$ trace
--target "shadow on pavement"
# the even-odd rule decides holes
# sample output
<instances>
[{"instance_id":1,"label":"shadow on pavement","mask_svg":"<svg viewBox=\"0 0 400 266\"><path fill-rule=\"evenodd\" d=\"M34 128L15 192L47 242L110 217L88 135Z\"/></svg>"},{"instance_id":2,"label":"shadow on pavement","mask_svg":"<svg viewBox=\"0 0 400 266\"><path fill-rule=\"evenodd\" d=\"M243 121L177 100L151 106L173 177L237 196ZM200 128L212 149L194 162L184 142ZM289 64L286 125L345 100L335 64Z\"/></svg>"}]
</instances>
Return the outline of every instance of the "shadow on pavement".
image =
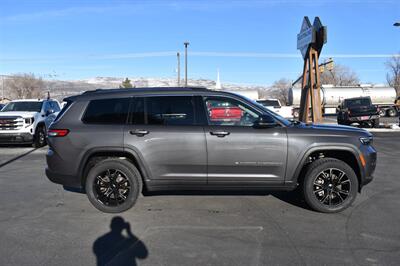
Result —
<instances>
[{"instance_id":1,"label":"shadow on pavement","mask_svg":"<svg viewBox=\"0 0 400 266\"><path fill-rule=\"evenodd\" d=\"M253 191L255 190L246 190L238 191L234 190L230 191L208 190L192 191L191 190L179 191L170 190L166 191L156 191L152 192L144 191L143 194L145 196L154 196L175 195L179 195L198 196L202 195L223 196L229 196L233 195L244 196L272 196L291 205L305 209L311 210L304 200L303 196L302 196L300 191L297 189L292 191L277 191L259 190Z\"/></svg>"},{"instance_id":2,"label":"shadow on pavement","mask_svg":"<svg viewBox=\"0 0 400 266\"><path fill-rule=\"evenodd\" d=\"M132 234L129 222L125 222L123 218L119 216L114 216L110 225L111 231L98 238L93 245L93 251L96 257L97 265L137 265L137 259L144 259L148 257L148 251L144 243ZM124 235L124 230L127 234Z\"/></svg>"},{"instance_id":3,"label":"shadow on pavement","mask_svg":"<svg viewBox=\"0 0 400 266\"><path fill-rule=\"evenodd\" d=\"M0 168L5 166L25 156L37 150L36 148L32 148L32 149L24 153L14 157L10 159L5 161L5 162L0 163Z\"/></svg>"}]
</instances>

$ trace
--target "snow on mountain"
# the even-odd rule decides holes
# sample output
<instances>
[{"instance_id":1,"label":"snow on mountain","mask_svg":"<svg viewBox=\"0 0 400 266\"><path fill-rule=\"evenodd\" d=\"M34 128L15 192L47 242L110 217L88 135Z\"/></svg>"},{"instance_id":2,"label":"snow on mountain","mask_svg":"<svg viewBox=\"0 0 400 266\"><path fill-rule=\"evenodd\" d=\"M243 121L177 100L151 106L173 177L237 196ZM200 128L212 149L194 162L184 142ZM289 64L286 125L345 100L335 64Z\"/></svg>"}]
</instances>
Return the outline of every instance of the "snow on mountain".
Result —
<instances>
[{"instance_id":1,"label":"snow on mountain","mask_svg":"<svg viewBox=\"0 0 400 266\"><path fill-rule=\"evenodd\" d=\"M94 77L88 79L64 81L60 80L52 80L47 81L47 86L52 94L52 97L60 98L61 99L67 96L81 93L88 90L101 89L109 89L118 88L126 77ZM165 78L127 77L131 80L131 84L135 87L172 87L177 86L177 82L176 78ZM270 88L266 86L253 86L233 84L223 83L222 85L222 89L231 91L240 90L257 90L266 92ZM211 89L216 89L216 83L214 80L204 79L188 79L188 86L194 86L205 87ZM180 83L182 87L184 83L183 78Z\"/></svg>"}]
</instances>

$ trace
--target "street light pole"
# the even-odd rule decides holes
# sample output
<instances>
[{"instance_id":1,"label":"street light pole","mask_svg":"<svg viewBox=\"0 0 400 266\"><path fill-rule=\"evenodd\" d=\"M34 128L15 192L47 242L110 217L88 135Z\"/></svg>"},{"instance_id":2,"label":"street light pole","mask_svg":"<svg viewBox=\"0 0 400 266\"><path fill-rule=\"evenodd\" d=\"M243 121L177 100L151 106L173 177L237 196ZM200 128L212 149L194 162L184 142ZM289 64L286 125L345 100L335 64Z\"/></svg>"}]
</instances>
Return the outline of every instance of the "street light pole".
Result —
<instances>
[{"instance_id":1,"label":"street light pole","mask_svg":"<svg viewBox=\"0 0 400 266\"><path fill-rule=\"evenodd\" d=\"M4 82L4 75L2 75L2 96L1 100L4 101L5 97L5 93Z\"/></svg>"},{"instance_id":2,"label":"street light pole","mask_svg":"<svg viewBox=\"0 0 400 266\"><path fill-rule=\"evenodd\" d=\"M180 87L180 54L181 53L177 52L177 86Z\"/></svg>"},{"instance_id":3,"label":"street light pole","mask_svg":"<svg viewBox=\"0 0 400 266\"><path fill-rule=\"evenodd\" d=\"M393 25L393 26L398 27L400 27L400 22L395 22ZM397 106L397 111L399 112L400 111L400 107ZM399 119L398 126L400 126L400 116L399 114ZM397 104L397 101L396 102Z\"/></svg>"},{"instance_id":4,"label":"street light pole","mask_svg":"<svg viewBox=\"0 0 400 266\"><path fill-rule=\"evenodd\" d=\"M187 78L187 48L189 44L189 42L184 42L185 50L185 87L189 86L188 85Z\"/></svg>"}]
</instances>

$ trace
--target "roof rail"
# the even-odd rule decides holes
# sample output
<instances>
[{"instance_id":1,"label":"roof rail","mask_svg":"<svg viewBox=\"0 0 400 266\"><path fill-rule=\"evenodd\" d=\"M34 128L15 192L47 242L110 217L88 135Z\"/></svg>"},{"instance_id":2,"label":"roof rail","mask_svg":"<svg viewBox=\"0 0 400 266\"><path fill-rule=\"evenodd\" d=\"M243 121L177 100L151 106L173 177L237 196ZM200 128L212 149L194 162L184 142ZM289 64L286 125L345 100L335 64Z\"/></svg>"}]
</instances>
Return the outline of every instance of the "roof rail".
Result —
<instances>
[{"instance_id":1,"label":"roof rail","mask_svg":"<svg viewBox=\"0 0 400 266\"><path fill-rule=\"evenodd\" d=\"M86 91L81 94L83 95L95 93L101 93L114 92L133 91L153 91L151 90L158 91L156 90L162 91L175 90L173 91L186 90L209 90L205 87L201 86L188 86L184 87L145 87L129 88L125 88L105 89L98 89Z\"/></svg>"}]
</instances>

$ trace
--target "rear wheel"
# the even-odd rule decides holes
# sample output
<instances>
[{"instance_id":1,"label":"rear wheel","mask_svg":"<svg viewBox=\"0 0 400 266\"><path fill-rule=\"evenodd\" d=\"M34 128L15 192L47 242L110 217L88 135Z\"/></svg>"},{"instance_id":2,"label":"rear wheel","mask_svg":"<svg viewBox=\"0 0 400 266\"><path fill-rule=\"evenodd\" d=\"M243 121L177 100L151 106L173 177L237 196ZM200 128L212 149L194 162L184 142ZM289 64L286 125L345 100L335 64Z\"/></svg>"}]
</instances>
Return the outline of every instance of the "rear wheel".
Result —
<instances>
[{"instance_id":1,"label":"rear wheel","mask_svg":"<svg viewBox=\"0 0 400 266\"><path fill-rule=\"evenodd\" d=\"M380 124L379 119L379 118L372 120L372 127L377 128L379 127L379 122Z\"/></svg>"},{"instance_id":2,"label":"rear wheel","mask_svg":"<svg viewBox=\"0 0 400 266\"><path fill-rule=\"evenodd\" d=\"M106 159L99 162L94 166L90 170L87 177L85 186L87 195L90 202L99 210L108 213L119 213L127 210L134 206L142 189L142 185L140 173L135 166L126 160L118 159Z\"/></svg>"},{"instance_id":3,"label":"rear wheel","mask_svg":"<svg viewBox=\"0 0 400 266\"><path fill-rule=\"evenodd\" d=\"M391 117L395 117L397 115L397 111L393 108L389 108L387 111L388 116Z\"/></svg>"},{"instance_id":4,"label":"rear wheel","mask_svg":"<svg viewBox=\"0 0 400 266\"><path fill-rule=\"evenodd\" d=\"M33 147L38 148L42 147L46 145L46 131L44 126L40 125L41 126L37 126L34 137Z\"/></svg>"},{"instance_id":5,"label":"rear wheel","mask_svg":"<svg viewBox=\"0 0 400 266\"><path fill-rule=\"evenodd\" d=\"M350 206L356 197L358 188L358 179L352 168L344 162L333 158L323 158L315 161L309 166L302 184L304 197L308 205L313 209L320 212L331 213L338 212L343 210Z\"/></svg>"}]
</instances>

